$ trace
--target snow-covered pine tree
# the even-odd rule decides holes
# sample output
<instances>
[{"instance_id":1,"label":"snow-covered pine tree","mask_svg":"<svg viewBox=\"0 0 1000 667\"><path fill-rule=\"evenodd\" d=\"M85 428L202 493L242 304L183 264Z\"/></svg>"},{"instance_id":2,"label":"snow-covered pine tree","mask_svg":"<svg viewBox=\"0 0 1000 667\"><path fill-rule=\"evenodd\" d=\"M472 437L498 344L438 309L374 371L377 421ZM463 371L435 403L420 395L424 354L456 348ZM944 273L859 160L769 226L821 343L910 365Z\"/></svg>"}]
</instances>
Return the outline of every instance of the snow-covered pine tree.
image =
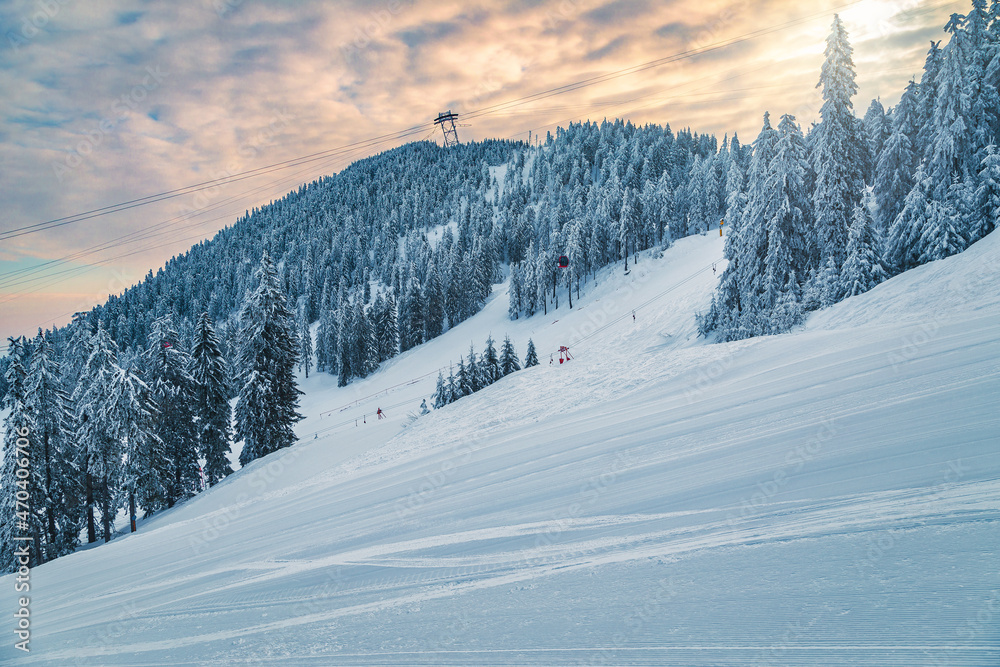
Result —
<instances>
[{"instance_id":1,"label":"snow-covered pine tree","mask_svg":"<svg viewBox=\"0 0 1000 667\"><path fill-rule=\"evenodd\" d=\"M887 274L881 262L882 250L880 240L877 235L876 227L871 211L874 196L867 190L862 201L855 210L849 236L846 260L841 274L842 290L846 297L856 296L871 289L886 279Z\"/></svg>"},{"instance_id":2,"label":"snow-covered pine tree","mask_svg":"<svg viewBox=\"0 0 1000 667\"><path fill-rule=\"evenodd\" d=\"M810 243L812 224L811 204L805 183L808 167L804 136L792 115L784 114L778 126L779 135L765 188L774 199L766 224L767 247L759 289L759 306L766 312L775 309L784 294L799 292L792 275L803 275L810 269L813 261ZM781 318L781 326L793 326L798 323L787 319L787 303L784 309L786 316ZM779 333L783 331L774 325L768 333Z\"/></svg>"},{"instance_id":3,"label":"snow-covered pine tree","mask_svg":"<svg viewBox=\"0 0 1000 667\"><path fill-rule=\"evenodd\" d=\"M151 430L162 443L167 465L164 470L153 465L147 472L152 475L162 475L157 484L167 491L161 505L145 505L147 510L154 511L163 507L172 507L181 500L193 495L200 481L198 458L198 433L196 419L196 386L190 371L192 364L191 356L182 347L171 317L167 315L156 319L152 325L143 359L146 383L149 387L154 408L151 421Z\"/></svg>"},{"instance_id":4,"label":"snow-covered pine tree","mask_svg":"<svg viewBox=\"0 0 1000 667\"><path fill-rule=\"evenodd\" d=\"M916 133L913 127L915 122L916 84L911 80L899 103L893 111L892 132L886 140L876 164L874 187L877 226L882 234L886 234L902 209L906 195L913 186L913 174L918 160L913 151L912 138Z\"/></svg>"},{"instance_id":5,"label":"snow-covered pine tree","mask_svg":"<svg viewBox=\"0 0 1000 667\"><path fill-rule=\"evenodd\" d=\"M520 370L521 366L514 347L508 335L505 335L504 341L500 353L499 363L502 376L506 376L516 371Z\"/></svg>"},{"instance_id":6,"label":"snow-covered pine tree","mask_svg":"<svg viewBox=\"0 0 1000 667\"><path fill-rule=\"evenodd\" d=\"M469 393L473 393L480 390L488 385L487 377L484 371L483 362L476 353L474 347L474 343L470 342L469 354L466 362L465 369L468 379Z\"/></svg>"},{"instance_id":7,"label":"snow-covered pine tree","mask_svg":"<svg viewBox=\"0 0 1000 667\"><path fill-rule=\"evenodd\" d=\"M580 293L580 283L585 267L584 233L582 229L582 223L575 222L570 225L567 243L567 254L569 261L569 266L564 271L564 277L568 292L569 307L572 308L572 292L575 285L578 298Z\"/></svg>"},{"instance_id":8,"label":"snow-covered pine tree","mask_svg":"<svg viewBox=\"0 0 1000 667\"><path fill-rule=\"evenodd\" d=\"M925 157L930 148L936 129L934 125L934 110L938 87L937 81L943 62L943 55L940 46L940 41L936 42L932 41L926 57L918 89L916 112L916 121L917 133L914 148L916 155Z\"/></svg>"},{"instance_id":9,"label":"snow-covered pine tree","mask_svg":"<svg viewBox=\"0 0 1000 667\"><path fill-rule=\"evenodd\" d=\"M20 462L24 457L19 455L17 444L19 438L31 435L24 403L26 371L24 363L26 355L23 338L8 338L9 343L5 377L7 389L2 406L9 411L4 420L2 468L0 466L0 509L4 517L0 524L0 573L14 572L18 566L15 551L26 543L14 538L28 535L31 522L30 512L16 505L18 491L32 492L30 481L17 476L18 467L30 467L32 455L29 438L28 466L21 466ZM36 548L31 548L31 565L39 564L40 560Z\"/></svg>"},{"instance_id":10,"label":"snow-covered pine tree","mask_svg":"<svg viewBox=\"0 0 1000 667\"><path fill-rule=\"evenodd\" d=\"M338 386L346 386L351 378L359 374L359 370L356 366L357 326L356 311L345 298L338 310L338 314L340 319L337 337L338 344L337 355L339 372L338 379Z\"/></svg>"},{"instance_id":11,"label":"snow-covered pine tree","mask_svg":"<svg viewBox=\"0 0 1000 667\"><path fill-rule=\"evenodd\" d=\"M891 132L891 127L887 119L885 110L879 99L873 99L863 118L863 124L868 144L868 152L871 158L868 171L866 175L866 182L873 182L874 171L885 144Z\"/></svg>"},{"instance_id":12,"label":"snow-covered pine tree","mask_svg":"<svg viewBox=\"0 0 1000 667\"><path fill-rule=\"evenodd\" d=\"M339 370L337 363L337 332L338 328L334 311L327 305L323 305L320 312L320 323L317 330L316 351L316 365L317 371L323 371L335 375Z\"/></svg>"},{"instance_id":13,"label":"snow-covered pine tree","mask_svg":"<svg viewBox=\"0 0 1000 667\"><path fill-rule=\"evenodd\" d=\"M536 349L532 339L529 338L526 353L524 367L527 368L539 365Z\"/></svg>"},{"instance_id":14,"label":"snow-covered pine tree","mask_svg":"<svg viewBox=\"0 0 1000 667\"><path fill-rule=\"evenodd\" d=\"M617 240L619 244L619 255L624 261L624 270L628 273L628 255L630 242L634 244L633 231L638 225L638 213L636 209L636 199L635 192L630 188L626 188L623 196L617 223Z\"/></svg>"},{"instance_id":15,"label":"snow-covered pine tree","mask_svg":"<svg viewBox=\"0 0 1000 667\"><path fill-rule=\"evenodd\" d=\"M547 260L545 251L541 251L533 258L534 262L533 274L535 279L534 285L536 292L535 303L537 309L540 304L543 311L547 316L548 298L548 289L549 277L554 269L550 269L550 265Z\"/></svg>"},{"instance_id":16,"label":"snow-covered pine tree","mask_svg":"<svg viewBox=\"0 0 1000 667\"><path fill-rule=\"evenodd\" d=\"M90 342L90 355L83 369L74 394L77 452L78 459L75 463L83 475L88 537L89 544L96 541L95 509L100 511L104 541L110 541L114 516L118 509L120 497L117 491L121 480L123 454L120 442L112 436L115 425L108 422L108 413L101 408L110 392L113 379L120 370L117 364L118 347L100 322Z\"/></svg>"},{"instance_id":17,"label":"snow-covered pine tree","mask_svg":"<svg viewBox=\"0 0 1000 667\"><path fill-rule=\"evenodd\" d=\"M436 410L451 402L447 384L446 383L442 372L439 372L435 392L433 397L433 406Z\"/></svg>"},{"instance_id":18,"label":"snow-covered pine tree","mask_svg":"<svg viewBox=\"0 0 1000 667\"><path fill-rule=\"evenodd\" d=\"M379 361L385 361L397 355L399 351L399 335L395 299L391 293L386 298L385 307L379 320L378 336Z\"/></svg>"},{"instance_id":19,"label":"snow-covered pine tree","mask_svg":"<svg viewBox=\"0 0 1000 667\"><path fill-rule=\"evenodd\" d=\"M902 272L918 265L920 256L918 245L923 226L929 215L929 203L925 190L926 177L922 163L914 175L914 183L905 198L903 207L889 229L886 239L883 264L894 273Z\"/></svg>"},{"instance_id":20,"label":"snow-covered pine tree","mask_svg":"<svg viewBox=\"0 0 1000 667\"><path fill-rule=\"evenodd\" d=\"M444 331L445 311L445 297L446 291L442 285L438 272L432 259L427 271L423 289L424 303L423 332L424 340L429 340L439 335Z\"/></svg>"},{"instance_id":21,"label":"snow-covered pine tree","mask_svg":"<svg viewBox=\"0 0 1000 667\"><path fill-rule=\"evenodd\" d=\"M422 290L416 279L412 277L407 281L399 303L399 323L400 351L406 351L424 342L423 338L424 332L424 300Z\"/></svg>"},{"instance_id":22,"label":"snow-covered pine tree","mask_svg":"<svg viewBox=\"0 0 1000 667\"><path fill-rule=\"evenodd\" d=\"M767 185L772 181L771 168L778 140L778 132L771 126L769 113L765 112L761 131L753 144L753 151L748 172L746 191L746 203L737 223L729 232L725 242L724 250L728 263L712 301L709 312L699 325L702 334L717 331L720 341L738 340L762 333L759 298L767 253L767 223L773 216L777 205Z\"/></svg>"},{"instance_id":23,"label":"snow-covered pine tree","mask_svg":"<svg viewBox=\"0 0 1000 667\"><path fill-rule=\"evenodd\" d=\"M823 90L823 104L820 110L821 120L815 131L813 162L816 173L816 184L813 198L821 262L825 263L828 258L834 258L833 264L838 271L844 262L849 226L855 205L859 202L864 184L865 139L859 131L859 124L853 112L852 98L857 92L851 46L843 22L836 14L831 33L828 38L819 84Z\"/></svg>"},{"instance_id":24,"label":"snow-covered pine tree","mask_svg":"<svg viewBox=\"0 0 1000 667\"><path fill-rule=\"evenodd\" d=\"M509 288L508 292L509 298L508 317L512 320L518 319L523 309L522 304L522 276L520 264L515 263L510 266Z\"/></svg>"},{"instance_id":25,"label":"snow-covered pine tree","mask_svg":"<svg viewBox=\"0 0 1000 667\"><path fill-rule=\"evenodd\" d=\"M966 248L968 242L960 230L961 211L969 209L968 190L965 183L956 176L944 202L934 198L929 199L926 217L919 229L920 235L916 245L917 263L922 264L944 258L960 252Z\"/></svg>"},{"instance_id":26,"label":"snow-covered pine tree","mask_svg":"<svg viewBox=\"0 0 1000 667\"><path fill-rule=\"evenodd\" d=\"M238 364L242 386L236 408L236 438L244 442L239 461L244 466L256 459L293 444L295 437L292 426L303 417L297 411L299 394L294 375L298 349L293 317L286 304L277 273L269 255L265 252L257 272L258 285L247 297L240 314L241 328Z\"/></svg>"},{"instance_id":27,"label":"snow-covered pine tree","mask_svg":"<svg viewBox=\"0 0 1000 667\"><path fill-rule=\"evenodd\" d=\"M163 482L168 479L171 465L164 443L154 432L153 415L156 411L151 390L133 370L118 367L109 383L109 393L101 407L103 422L111 426L110 436L120 444L124 457L121 489L127 498L129 518L136 517L140 505L148 513L161 506L170 492Z\"/></svg>"},{"instance_id":28,"label":"snow-covered pine tree","mask_svg":"<svg viewBox=\"0 0 1000 667\"><path fill-rule=\"evenodd\" d=\"M483 386L488 386L503 377L500 360L498 356L492 336L488 336L484 350L480 363L480 371L483 378Z\"/></svg>"},{"instance_id":29,"label":"snow-covered pine tree","mask_svg":"<svg viewBox=\"0 0 1000 667\"><path fill-rule=\"evenodd\" d=\"M313 342L308 319L307 305L304 301L300 308L297 321L299 344L299 369L304 371L305 377L308 378L313 360Z\"/></svg>"},{"instance_id":30,"label":"snow-covered pine tree","mask_svg":"<svg viewBox=\"0 0 1000 667\"><path fill-rule=\"evenodd\" d=\"M457 371L455 375L457 390L452 392L453 400L469 395L475 391L472 378L464 358L460 356L459 358Z\"/></svg>"},{"instance_id":31,"label":"snow-covered pine tree","mask_svg":"<svg viewBox=\"0 0 1000 667\"><path fill-rule=\"evenodd\" d=\"M44 562L72 552L77 545L79 532L79 482L72 465L71 442L68 437L72 422L69 415L69 403L52 343L39 331L33 343L30 363L24 383L24 407L31 433L32 450L31 475L33 513L37 526L34 531L40 538L35 544L39 562Z\"/></svg>"},{"instance_id":32,"label":"snow-covered pine tree","mask_svg":"<svg viewBox=\"0 0 1000 667\"><path fill-rule=\"evenodd\" d=\"M233 472L228 456L231 450L232 430L231 426L232 410L229 401L229 369L221 351L216 333L208 313L204 312L199 316L196 329L191 371L195 384L195 411L198 418L198 431L199 453L205 460L204 473L207 484L211 487Z\"/></svg>"},{"instance_id":33,"label":"snow-covered pine tree","mask_svg":"<svg viewBox=\"0 0 1000 667\"><path fill-rule=\"evenodd\" d=\"M362 324L359 340L359 352L361 355L364 374L366 376L376 371L380 362L378 344L375 327L371 315L373 309L358 305L359 315L359 320Z\"/></svg>"},{"instance_id":34,"label":"snow-covered pine tree","mask_svg":"<svg viewBox=\"0 0 1000 667\"><path fill-rule=\"evenodd\" d=\"M970 235L973 242L982 238L994 230L1000 219L1000 153L995 145L989 145L982 163L979 184L975 198L976 212L974 218L975 223L970 231Z\"/></svg>"},{"instance_id":35,"label":"snow-covered pine tree","mask_svg":"<svg viewBox=\"0 0 1000 667\"><path fill-rule=\"evenodd\" d=\"M456 376L453 366L449 365L449 374L446 385L446 395L448 399L448 403L452 403L460 398L464 395L462 390L460 377ZM461 367L462 362L460 357L459 363Z\"/></svg>"}]
</instances>

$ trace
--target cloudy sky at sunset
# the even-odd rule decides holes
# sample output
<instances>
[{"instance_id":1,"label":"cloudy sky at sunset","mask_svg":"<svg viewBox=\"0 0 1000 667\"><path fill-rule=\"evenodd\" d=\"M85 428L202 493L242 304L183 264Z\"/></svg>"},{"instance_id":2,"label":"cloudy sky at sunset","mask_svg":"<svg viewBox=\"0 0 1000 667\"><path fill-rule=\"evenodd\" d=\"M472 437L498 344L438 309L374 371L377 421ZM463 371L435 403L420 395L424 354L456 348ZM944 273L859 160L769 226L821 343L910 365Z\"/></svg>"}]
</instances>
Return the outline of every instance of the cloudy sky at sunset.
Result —
<instances>
[{"instance_id":1,"label":"cloudy sky at sunset","mask_svg":"<svg viewBox=\"0 0 1000 667\"><path fill-rule=\"evenodd\" d=\"M367 2L300 2L269 0L35 0L0 2L0 235L0 318L2 338L66 322L73 311L87 309L140 280L149 270L234 221L244 210L279 197L299 184L339 170L355 159L413 140L441 138L429 123L443 109L463 114L677 54L695 55L565 93L476 116L458 131L463 140L493 137L524 139L576 120L620 117L722 135L737 132L744 143L756 137L763 112L795 114L804 127L817 119L821 96L816 84L833 12L839 11L850 33L860 90L854 106L861 116L874 96L894 105L908 80L919 73L930 40L945 37L942 28L952 12L967 12L969 2L883 0L798 2L733 0L567 0L506 2L375 0ZM10 231L347 145L314 161L199 192L30 234L10 236ZM412 134L380 142L367 141L409 128Z\"/></svg>"}]
</instances>

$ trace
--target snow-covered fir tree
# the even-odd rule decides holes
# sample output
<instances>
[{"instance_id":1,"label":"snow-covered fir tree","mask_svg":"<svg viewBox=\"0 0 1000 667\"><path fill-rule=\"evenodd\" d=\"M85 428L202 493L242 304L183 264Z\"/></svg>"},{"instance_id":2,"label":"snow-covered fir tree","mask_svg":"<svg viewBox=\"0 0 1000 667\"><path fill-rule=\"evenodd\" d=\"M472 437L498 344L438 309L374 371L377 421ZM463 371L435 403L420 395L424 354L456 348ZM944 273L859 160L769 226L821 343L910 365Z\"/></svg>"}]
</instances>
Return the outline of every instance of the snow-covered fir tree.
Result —
<instances>
[{"instance_id":1,"label":"snow-covered fir tree","mask_svg":"<svg viewBox=\"0 0 1000 667\"><path fill-rule=\"evenodd\" d=\"M503 343L501 348L499 360L500 370L502 376L506 376L521 369L520 362L517 356L514 346L509 337L505 335Z\"/></svg>"},{"instance_id":2,"label":"snow-covered fir tree","mask_svg":"<svg viewBox=\"0 0 1000 667\"><path fill-rule=\"evenodd\" d=\"M899 103L894 110L892 120L892 130L877 158L874 180L874 191L877 207L876 220L879 228L883 234L887 232L902 209L905 198L913 185L913 174L916 167L917 157L913 149L916 96L916 84L911 80Z\"/></svg>"},{"instance_id":3,"label":"snow-covered fir tree","mask_svg":"<svg viewBox=\"0 0 1000 667\"><path fill-rule=\"evenodd\" d=\"M529 339L526 351L524 366L526 368L539 365L538 359L535 346L533 340Z\"/></svg>"},{"instance_id":4,"label":"snow-covered fir tree","mask_svg":"<svg viewBox=\"0 0 1000 667\"><path fill-rule=\"evenodd\" d=\"M798 276L804 275L814 264L810 233L813 217L806 185L808 167L805 140L793 116L784 114L779 124L777 141L765 190L771 193L775 203L765 224L767 249L757 298L765 328L761 333L781 333L798 323L795 309L787 299L799 293ZM783 305L777 313L779 301Z\"/></svg>"},{"instance_id":5,"label":"snow-covered fir tree","mask_svg":"<svg viewBox=\"0 0 1000 667\"><path fill-rule=\"evenodd\" d=\"M30 446L19 450L17 443L19 439L31 434L24 403L26 370L24 364L26 353L23 338L9 338L8 361L5 376L7 390L4 397L3 406L9 411L4 420L4 431L0 472L0 511L4 512L4 520L0 522L0 572L11 572L17 569L16 551L25 543L15 538L28 536L31 523L30 511L16 505L18 491L31 494L30 481L17 475L18 468L30 467L32 453ZM31 565L40 564L37 549L31 549ZM20 465L26 459L27 466Z\"/></svg>"},{"instance_id":6,"label":"snow-covered fir tree","mask_svg":"<svg viewBox=\"0 0 1000 667\"><path fill-rule=\"evenodd\" d=\"M77 546L80 527L80 481L73 466L72 442L69 437L72 424L69 413L69 402L52 342L39 331L32 344L30 362L24 382L24 408L31 434L32 449L31 474L33 518L36 523L33 533L37 534L35 546L40 563L72 552Z\"/></svg>"},{"instance_id":7,"label":"snow-covered fir tree","mask_svg":"<svg viewBox=\"0 0 1000 667\"><path fill-rule=\"evenodd\" d=\"M868 291L886 279L887 275L881 262L882 252L881 244L872 213L873 197L870 192L866 192L861 203L856 207L850 229L847 251L847 257L841 275L842 291L848 298Z\"/></svg>"},{"instance_id":8,"label":"snow-covered fir tree","mask_svg":"<svg viewBox=\"0 0 1000 667\"><path fill-rule=\"evenodd\" d=\"M120 489L126 497L131 528L139 510L141 506L148 513L160 507L170 492L164 481L169 480L170 462L164 441L155 432L154 418L157 409L151 389L133 370L118 367L111 379L108 396L102 407L103 411L102 420L113 427L109 435L120 444L124 457L122 476Z\"/></svg>"},{"instance_id":9,"label":"snow-covered fir tree","mask_svg":"<svg viewBox=\"0 0 1000 667\"><path fill-rule=\"evenodd\" d=\"M480 369L482 386L487 386L495 382L505 375L502 371L501 364L492 336L488 336L485 347L480 359Z\"/></svg>"},{"instance_id":10,"label":"snow-covered fir tree","mask_svg":"<svg viewBox=\"0 0 1000 667\"><path fill-rule=\"evenodd\" d=\"M114 437L115 425L105 407L107 398L111 393L113 380L121 370L117 364L118 347L100 322L89 343L90 353L73 395L76 431L74 438L77 444L75 466L82 472L88 543L97 541L96 514L100 513L104 542L110 541L114 516L120 506L120 496L117 492L121 481L123 453L121 441Z\"/></svg>"},{"instance_id":11,"label":"snow-covered fir tree","mask_svg":"<svg viewBox=\"0 0 1000 667\"><path fill-rule=\"evenodd\" d=\"M191 373L195 386L195 413L197 417L199 454L205 459L204 476L207 484L211 487L233 472L228 457L231 450L232 430L232 411L229 401L229 368L220 348L218 339L210 316L205 312L199 316L195 334L195 343L192 353Z\"/></svg>"},{"instance_id":12,"label":"snow-covered fir tree","mask_svg":"<svg viewBox=\"0 0 1000 667\"><path fill-rule=\"evenodd\" d=\"M313 342L309 324L307 306L305 302L299 310L297 322L299 346L299 369L303 371L307 379L313 362Z\"/></svg>"},{"instance_id":13,"label":"snow-covered fir tree","mask_svg":"<svg viewBox=\"0 0 1000 667\"><path fill-rule=\"evenodd\" d=\"M200 482L198 458L198 426L196 422L196 384L190 372L192 364L191 356L182 346L171 316L162 316L152 323L146 351L143 358L145 377L154 407L151 430L162 443L165 459L163 467L154 464L146 473L158 477L157 486L165 490L165 495L159 499L148 498L145 506L149 511L171 506L194 494Z\"/></svg>"},{"instance_id":14,"label":"snow-covered fir tree","mask_svg":"<svg viewBox=\"0 0 1000 667\"><path fill-rule=\"evenodd\" d=\"M294 371L297 361L298 344L293 316L288 308L276 268L266 251L262 256L257 273L257 286L248 294L241 312L241 347L238 354L239 381L241 388L235 410L236 424L235 439L244 441L239 462L244 466L256 459L291 445L295 439L292 426L303 417L297 411L300 392L295 381Z\"/></svg>"},{"instance_id":15,"label":"snow-covered fir tree","mask_svg":"<svg viewBox=\"0 0 1000 667\"><path fill-rule=\"evenodd\" d=\"M857 91L852 49L843 23L839 16L835 16L831 33L828 38L819 84L822 88L823 104L820 110L821 121L815 129L813 163L816 173L816 183L813 198L816 215L816 227L821 263L832 257L838 271L844 262L849 227L854 208L860 200L864 181L864 169L867 147L860 123L854 114L852 99Z\"/></svg>"}]
</instances>

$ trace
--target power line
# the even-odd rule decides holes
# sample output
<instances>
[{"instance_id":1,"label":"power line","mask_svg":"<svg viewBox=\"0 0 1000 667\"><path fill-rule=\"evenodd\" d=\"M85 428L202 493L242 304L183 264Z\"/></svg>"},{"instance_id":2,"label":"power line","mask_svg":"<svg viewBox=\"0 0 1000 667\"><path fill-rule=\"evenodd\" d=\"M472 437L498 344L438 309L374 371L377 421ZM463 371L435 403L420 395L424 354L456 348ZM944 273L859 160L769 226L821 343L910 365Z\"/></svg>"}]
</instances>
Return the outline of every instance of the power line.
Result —
<instances>
[{"instance_id":1,"label":"power line","mask_svg":"<svg viewBox=\"0 0 1000 667\"><path fill-rule=\"evenodd\" d=\"M394 139L404 138L423 131L428 124L424 124L407 129L344 145L324 151L296 158L193 185L106 206L81 213L34 224L0 233L0 241L43 231L122 211L197 192L221 185L226 185L271 172L325 159L351 148L366 148Z\"/></svg>"},{"instance_id":2,"label":"power line","mask_svg":"<svg viewBox=\"0 0 1000 667\"><path fill-rule=\"evenodd\" d=\"M280 184L300 182L300 176L320 167L325 168L334 164L352 154L356 154L361 149L356 149L345 155L338 155L326 161L277 180L271 181L263 185L243 192L206 207L195 213L183 214L154 224L146 229L142 229L41 264L12 271L0 275L0 289L16 287L57 274L50 274L33 278L26 278L31 275L46 271L51 265L79 259L111 248L139 242L156 236L160 236L170 232L162 231L157 234L150 233L159 230L167 230L179 224L231 203L242 200L245 196L257 194ZM221 216L181 227L185 229L226 218L236 213L228 213Z\"/></svg>"},{"instance_id":3,"label":"power line","mask_svg":"<svg viewBox=\"0 0 1000 667\"><path fill-rule=\"evenodd\" d=\"M0 232L0 240L5 240L62 226L192 193L222 184L228 184L264 173L295 166L327 157L334 152L379 141L408 136L424 131L429 125L433 130L433 121L384 135L280 162L216 179L87 211L77 214ZM786 29L815 19L857 4L865 0L855 0L834 8L750 32L740 36L701 47L680 52L650 61L529 95L473 110L462 115L463 119L473 119L542 99L571 92L612 80L697 56Z\"/></svg>"}]
</instances>

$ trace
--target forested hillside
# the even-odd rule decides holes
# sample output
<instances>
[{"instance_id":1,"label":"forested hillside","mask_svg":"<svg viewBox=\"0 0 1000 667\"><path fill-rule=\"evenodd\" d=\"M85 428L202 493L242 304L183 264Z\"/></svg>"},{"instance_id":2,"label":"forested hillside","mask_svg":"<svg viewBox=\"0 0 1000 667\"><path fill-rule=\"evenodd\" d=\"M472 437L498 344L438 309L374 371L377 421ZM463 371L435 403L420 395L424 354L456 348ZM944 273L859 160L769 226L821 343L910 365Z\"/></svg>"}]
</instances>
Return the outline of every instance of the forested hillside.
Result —
<instances>
[{"instance_id":1,"label":"forested hillside","mask_svg":"<svg viewBox=\"0 0 1000 667\"><path fill-rule=\"evenodd\" d=\"M656 125L638 126L620 120L570 124L538 145L490 140L446 148L422 141L365 159L251 212L120 295L64 327L12 342L4 363L6 420L2 477L4 503L16 494L16 433L26 424L34 434L32 509L24 517L37 541L36 563L73 551L85 527L88 541L96 541L100 520L106 540L118 509L157 511L193 495L199 483L199 458L206 461L206 485L231 473L225 458L233 439L244 441L243 464L293 442L290 426L297 418L294 368L332 373L342 385L374 372L381 362L437 336L480 311L494 285L508 277L511 319L571 306L598 269L618 262L626 272L642 250L667 246L678 238L724 227L728 262L711 307L699 320L701 333L723 341L787 331L808 312L868 290L892 274L959 252L994 229L1000 209L1000 159L995 144L1000 132L1000 9L976 0L969 15L951 17L947 44L932 43L920 82L910 81L897 105L887 110L875 99L861 119L854 114L855 72L848 36L836 18L819 78L824 101L820 122L806 129L787 113L774 126L768 112L754 144ZM3 523L1 561L9 568L12 525ZM236 396L236 434L229 432L229 402ZM568 268L556 268L561 255L569 257Z\"/></svg>"}]
</instances>

